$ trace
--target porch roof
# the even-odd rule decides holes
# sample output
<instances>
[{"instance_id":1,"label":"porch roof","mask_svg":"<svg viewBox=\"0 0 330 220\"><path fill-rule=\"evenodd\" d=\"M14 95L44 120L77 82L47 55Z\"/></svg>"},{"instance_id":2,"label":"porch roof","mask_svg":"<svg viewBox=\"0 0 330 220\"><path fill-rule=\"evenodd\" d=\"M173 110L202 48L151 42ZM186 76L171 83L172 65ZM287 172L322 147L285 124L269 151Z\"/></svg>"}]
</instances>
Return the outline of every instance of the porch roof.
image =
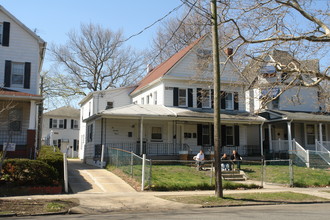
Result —
<instances>
[{"instance_id":1,"label":"porch roof","mask_svg":"<svg viewBox=\"0 0 330 220\"><path fill-rule=\"evenodd\" d=\"M269 120L269 122L276 121L285 121L290 120L299 121L303 121L322 122L330 122L330 115L329 113L325 113L315 112L316 113L310 112L293 112L289 111L271 110L267 110L259 114Z\"/></svg>"},{"instance_id":2,"label":"porch roof","mask_svg":"<svg viewBox=\"0 0 330 220\"><path fill-rule=\"evenodd\" d=\"M99 118L120 118L124 119L127 118L138 119L142 117L148 119L177 120L202 121L209 122L213 122L213 109L182 108L174 107L168 107L161 105L150 105L133 104L125 106L106 110L101 112L86 119L86 121L90 121ZM235 111L231 112L225 111L227 112L221 112L220 116L223 121L227 122L240 123L259 124L263 123L265 119L259 116L249 114L248 112L241 112Z\"/></svg>"}]
</instances>

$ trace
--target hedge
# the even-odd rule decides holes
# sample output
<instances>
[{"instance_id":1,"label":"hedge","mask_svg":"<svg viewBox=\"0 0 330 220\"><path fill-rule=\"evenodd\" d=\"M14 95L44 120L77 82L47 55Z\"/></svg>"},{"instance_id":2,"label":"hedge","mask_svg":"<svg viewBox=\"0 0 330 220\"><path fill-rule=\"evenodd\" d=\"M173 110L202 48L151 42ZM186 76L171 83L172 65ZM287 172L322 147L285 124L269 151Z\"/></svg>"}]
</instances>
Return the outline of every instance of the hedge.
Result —
<instances>
[{"instance_id":1,"label":"hedge","mask_svg":"<svg viewBox=\"0 0 330 220\"><path fill-rule=\"evenodd\" d=\"M59 184L59 175L56 169L41 161L36 160L22 159L8 159L3 162L2 177L1 182L9 183L13 185L24 186L54 186Z\"/></svg>"},{"instance_id":2,"label":"hedge","mask_svg":"<svg viewBox=\"0 0 330 220\"><path fill-rule=\"evenodd\" d=\"M37 160L44 162L49 165L55 168L57 171L59 175L59 178L62 184L63 181L64 175L63 158L63 155L56 146L55 150L56 148L56 152L54 152L54 148L50 146L42 146L37 158Z\"/></svg>"}]
</instances>

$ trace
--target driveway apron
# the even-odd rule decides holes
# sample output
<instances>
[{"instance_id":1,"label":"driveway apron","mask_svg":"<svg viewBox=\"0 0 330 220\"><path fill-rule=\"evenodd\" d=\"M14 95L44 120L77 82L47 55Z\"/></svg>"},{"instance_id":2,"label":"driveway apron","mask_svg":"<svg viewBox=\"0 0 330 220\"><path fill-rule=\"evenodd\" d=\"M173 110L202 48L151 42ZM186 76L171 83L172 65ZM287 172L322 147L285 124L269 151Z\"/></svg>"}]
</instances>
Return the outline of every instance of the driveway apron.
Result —
<instances>
[{"instance_id":1,"label":"driveway apron","mask_svg":"<svg viewBox=\"0 0 330 220\"><path fill-rule=\"evenodd\" d=\"M79 159L68 159L68 173L69 185L73 193L97 193L132 192L136 191L128 184L120 178L107 170L98 168L93 166L82 163Z\"/></svg>"}]
</instances>

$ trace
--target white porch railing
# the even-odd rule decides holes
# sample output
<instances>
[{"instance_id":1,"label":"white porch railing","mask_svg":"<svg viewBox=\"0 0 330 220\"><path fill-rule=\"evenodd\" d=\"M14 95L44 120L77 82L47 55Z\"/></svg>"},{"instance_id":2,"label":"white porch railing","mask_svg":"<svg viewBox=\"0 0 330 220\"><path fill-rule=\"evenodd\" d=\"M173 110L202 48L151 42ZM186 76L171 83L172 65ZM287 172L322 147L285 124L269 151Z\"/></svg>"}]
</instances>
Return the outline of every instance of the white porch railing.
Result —
<instances>
[{"instance_id":1,"label":"white porch railing","mask_svg":"<svg viewBox=\"0 0 330 220\"><path fill-rule=\"evenodd\" d=\"M321 144L322 143L316 140L316 153L324 160L330 165L330 151L325 147Z\"/></svg>"},{"instance_id":2,"label":"white porch railing","mask_svg":"<svg viewBox=\"0 0 330 220\"><path fill-rule=\"evenodd\" d=\"M271 152L278 152L289 151L289 142L288 140L284 140L278 139L280 140L272 140L272 145L271 145L272 147Z\"/></svg>"},{"instance_id":3,"label":"white porch railing","mask_svg":"<svg viewBox=\"0 0 330 220\"><path fill-rule=\"evenodd\" d=\"M309 150L305 150L299 143L294 140L292 142L292 149L293 153L294 153L301 159L302 159L304 163L305 163L308 168L309 166Z\"/></svg>"}]
</instances>

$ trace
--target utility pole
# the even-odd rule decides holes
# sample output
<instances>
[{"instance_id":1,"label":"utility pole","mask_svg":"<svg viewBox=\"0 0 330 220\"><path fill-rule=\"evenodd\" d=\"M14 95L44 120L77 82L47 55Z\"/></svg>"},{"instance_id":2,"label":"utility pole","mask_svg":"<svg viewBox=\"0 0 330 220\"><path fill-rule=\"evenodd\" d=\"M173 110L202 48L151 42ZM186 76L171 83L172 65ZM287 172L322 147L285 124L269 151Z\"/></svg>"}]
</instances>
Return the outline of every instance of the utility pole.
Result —
<instances>
[{"instance_id":1,"label":"utility pole","mask_svg":"<svg viewBox=\"0 0 330 220\"><path fill-rule=\"evenodd\" d=\"M217 9L216 0L211 0L212 30L213 63L214 81L214 139L215 173L215 195L218 197L223 198L223 193L221 173L221 166L220 155L221 151L220 136L221 132L220 117L220 74L219 53L218 32L217 13Z\"/></svg>"}]
</instances>

